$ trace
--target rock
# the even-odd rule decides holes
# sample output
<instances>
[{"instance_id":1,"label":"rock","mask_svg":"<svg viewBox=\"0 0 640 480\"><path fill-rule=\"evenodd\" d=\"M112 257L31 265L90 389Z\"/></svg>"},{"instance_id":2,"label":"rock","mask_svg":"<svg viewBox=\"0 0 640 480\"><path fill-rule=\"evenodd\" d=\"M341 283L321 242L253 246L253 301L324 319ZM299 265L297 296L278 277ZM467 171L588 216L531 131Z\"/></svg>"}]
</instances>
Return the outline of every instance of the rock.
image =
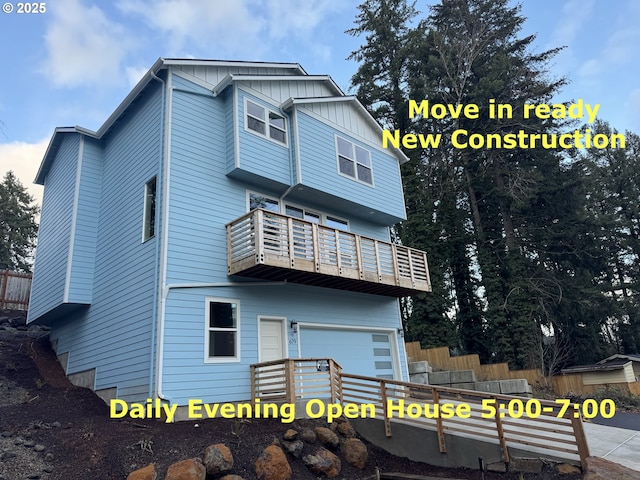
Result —
<instances>
[{"instance_id":1,"label":"rock","mask_svg":"<svg viewBox=\"0 0 640 480\"><path fill-rule=\"evenodd\" d=\"M228 472L232 469L234 462L230 449L225 445L221 443L208 446L205 451L203 459L207 474L213 476Z\"/></svg>"},{"instance_id":2,"label":"rock","mask_svg":"<svg viewBox=\"0 0 640 480\"><path fill-rule=\"evenodd\" d=\"M258 480L290 480L292 475L292 470L282 449L276 445L271 445L265 448L260 456L256 461L254 465Z\"/></svg>"},{"instance_id":3,"label":"rock","mask_svg":"<svg viewBox=\"0 0 640 480\"><path fill-rule=\"evenodd\" d=\"M127 480L157 480L157 472L155 464L150 464L143 468L136 470L132 472L127 476Z\"/></svg>"},{"instance_id":4,"label":"rock","mask_svg":"<svg viewBox=\"0 0 640 480\"><path fill-rule=\"evenodd\" d=\"M34 450L38 452L41 452L45 450L45 446L40 444L36 444L34 447Z\"/></svg>"},{"instance_id":5,"label":"rock","mask_svg":"<svg viewBox=\"0 0 640 480\"><path fill-rule=\"evenodd\" d=\"M542 471L543 463L541 459L537 458L529 458L513 457L511 461L509 469L511 471L527 473L541 473Z\"/></svg>"},{"instance_id":6,"label":"rock","mask_svg":"<svg viewBox=\"0 0 640 480\"><path fill-rule=\"evenodd\" d=\"M565 463L562 463L557 465L557 470L559 474L565 475L580 474L582 473L582 469L580 467L573 465Z\"/></svg>"},{"instance_id":7,"label":"rock","mask_svg":"<svg viewBox=\"0 0 640 480\"><path fill-rule=\"evenodd\" d=\"M304 443L300 440L297 439L292 441L282 441L283 449L296 458L300 458L304 445Z\"/></svg>"},{"instance_id":8,"label":"rock","mask_svg":"<svg viewBox=\"0 0 640 480\"><path fill-rule=\"evenodd\" d=\"M177 462L169 466L164 480L205 480L206 474L206 470L204 466L198 458L188 459Z\"/></svg>"},{"instance_id":9,"label":"rock","mask_svg":"<svg viewBox=\"0 0 640 480\"><path fill-rule=\"evenodd\" d=\"M48 473L52 473L54 471L54 467L52 466L46 466L43 468L43 472Z\"/></svg>"},{"instance_id":10,"label":"rock","mask_svg":"<svg viewBox=\"0 0 640 480\"><path fill-rule=\"evenodd\" d=\"M315 432L318 439L326 446L330 448L334 449L338 447L340 443L338 436L332 431L328 428L324 427L316 427Z\"/></svg>"},{"instance_id":11,"label":"rock","mask_svg":"<svg viewBox=\"0 0 640 480\"><path fill-rule=\"evenodd\" d=\"M36 442L32 440L28 440L23 443L23 445L24 447L31 448L35 446Z\"/></svg>"},{"instance_id":12,"label":"rock","mask_svg":"<svg viewBox=\"0 0 640 480\"><path fill-rule=\"evenodd\" d=\"M47 453L45 456L45 461L52 461L54 459L54 455L51 453Z\"/></svg>"},{"instance_id":13,"label":"rock","mask_svg":"<svg viewBox=\"0 0 640 480\"><path fill-rule=\"evenodd\" d=\"M1 436L5 438L8 438L12 436L12 433L8 431L3 431L0 435Z\"/></svg>"},{"instance_id":14,"label":"rock","mask_svg":"<svg viewBox=\"0 0 640 480\"><path fill-rule=\"evenodd\" d=\"M27 479L32 480L37 480L41 479L41 475L36 473L35 473L27 476Z\"/></svg>"},{"instance_id":15,"label":"rock","mask_svg":"<svg viewBox=\"0 0 640 480\"><path fill-rule=\"evenodd\" d=\"M317 439L316 433L312 430L308 428L304 428L306 429L303 429L300 435L301 440L305 442L306 443L315 443Z\"/></svg>"},{"instance_id":16,"label":"rock","mask_svg":"<svg viewBox=\"0 0 640 480\"><path fill-rule=\"evenodd\" d=\"M245 480L241 477L237 475L231 474L229 475L225 475L225 476L220 478L219 480Z\"/></svg>"},{"instance_id":17,"label":"rock","mask_svg":"<svg viewBox=\"0 0 640 480\"><path fill-rule=\"evenodd\" d=\"M315 474L322 474L330 478L336 477L340 474L341 466L340 459L335 454L324 448L319 448L314 455L305 455L302 460L307 467Z\"/></svg>"},{"instance_id":18,"label":"rock","mask_svg":"<svg viewBox=\"0 0 640 480\"><path fill-rule=\"evenodd\" d=\"M59 421L55 421L50 425L55 428L59 428L61 427L61 423Z\"/></svg>"},{"instance_id":19,"label":"rock","mask_svg":"<svg viewBox=\"0 0 640 480\"><path fill-rule=\"evenodd\" d=\"M355 438L357 435L356 431L348 421L344 421L344 422L338 424L336 429L337 433L338 433L344 437L349 438Z\"/></svg>"},{"instance_id":20,"label":"rock","mask_svg":"<svg viewBox=\"0 0 640 480\"><path fill-rule=\"evenodd\" d=\"M487 471L493 472L506 473L507 471L507 464L504 462L496 462L488 464L487 463L486 469L487 467Z\"/></svg>"},{"instance_id":21,"label":"rock","mask_svg":"<svg viewBox=\"0 0 640 480\"><path fill-rule=\"evenodd\" d=\"M359 469L365 469L368 457L368 452L367 448L361 440L354 438L349 438L342 444L341 449L343 456L348 463Z\"/></svg>"},{"instance_id":22,"label":"rock","mask_svg":"<svg viewBox=\"0 0 640 480\"><path fill-rule=\"evenodd\" d=\"M292 429L288 429L284 434L283 436L284 440L290 441L296 439L298 435L298 433L296 430Z\"/></svg>"},{"instance_id":23,"label":"rock","mask_svg":"<svg viewBox=\"0 0 640 480\"><path fill-rule=\"evenodd\" d=\"M24 444L25 440L20 437L16 437L14 440L14 445L20 445Z\"/></svg>"}]
</instances>

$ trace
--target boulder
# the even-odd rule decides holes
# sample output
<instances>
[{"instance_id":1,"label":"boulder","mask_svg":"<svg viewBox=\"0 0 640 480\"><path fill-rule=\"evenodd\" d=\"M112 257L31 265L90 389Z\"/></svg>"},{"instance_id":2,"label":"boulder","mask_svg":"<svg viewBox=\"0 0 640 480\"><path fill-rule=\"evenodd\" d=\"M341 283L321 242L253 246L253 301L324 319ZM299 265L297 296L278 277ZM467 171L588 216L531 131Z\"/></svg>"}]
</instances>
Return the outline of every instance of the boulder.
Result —
<instances>
[{"instance_id":1,"label":"boulder","mask_svg":"<svg viewBox=\"0 0 640 480\"><path fill-rule=\"evenodd\" d=\"M180 461L170 465L165 476L165 480L205 480L206 476L206 470L204 466L198 458L193 458Z\"/></svg>"},{"instance_id":2,"label":"boulder","mask_svg":"<svg viewBox=\"0 0 640 480\"><path fill-rule=\"evenodd\" d=\"M355 430L349 422L345 421L346 422L339 423L337 426L336 431L341 435L346 438L353 438L357 436L357 434Z\"/></svg>"},{"instance_id":3,"label":"boulder","mask_svg":"<svg viewBox=\"0 0 640 480\"><path fill-rule=\"evenodd\" d=\"M230 449L225 445L221 443L208 446L205 450L203 458L203 462L205 466L207 474L213 476L228 472L233 468L234 461Z\"/></svg>"},{"instance_id":4,"label":"boulder","mask_svg":"<svg viewBox=\"0 0 640 480\"><path fill-rule=\"evenodd\" d=\"M335 454L324 448L319 448L314 455L305 455L302 460L307 467L314 473L324 475L329 478L335 478L340 474L341 466L340 459Z\"/></svg>"},{"instance_id":5,"label":"boulder","mask_svg":"<svg viewBox=\"0 0 640 480\"><path fill-rule=\"evenodd\" d=\"M237 475L233 474L228 474L230 475L226 475L220 478L219 480L244 480L243 478Z\"/></svg>"},{"instance_id":6,"label":"boulder","mask_svg":"<svg viewBox=\"0 0 640 480\"><path fill-rule=\"evenodd\" d=\"M289 480L292 475L292 470L282 449L276 445L271 445L265 448L260 456L256 461L254 465L258 480Z\"/></svg>"},{"instance_id":7,"label":"boulder","mask_svg":"<svg viewBox=\"0 0 640 480\"><path fill-rule=\"evenodd\" d=\"M288 429L284 434L283 436L284 440L290 441L296 439L298 435L298 433L296 430L292 429Z\"/></svg>"},{"instance_id":8,"label":"boulder","mask_svg":"<svg viewBox=\"0 0 640 480\"><path fill-rule=\"evenodd\" d=\"M308 429L310 428L306 428L301 431L300 436L301 440L305 442L306 443L315 443L317 439L317 436L314 430Z\"/></svg>"},{"instance_id":9,"label":"boulder","mask_svg":"<svg viewBox=\"0 0 640 480\"><path fill-rule=\"evenodd\" d=\"M330 448L334 449L338 447L340 443L339 437L333 431L328 428L324 427L315 427L315 433L318 439L326 446Z\"/></svg>"},{"instance_id":10,"label":"boulder","mask_svg":"<svg viewBox=\"0 0 640 480\"><path fill-rule=\"evenodd\" d=\"M368 452L367 448L361 440L354 438L349 438L343 442L341 449L343 456L348 463L359 469L363 469L366 467L368 456Z\"/></svg>"},{"instance_id":11,"label":"boulder","mask_svg":"<svg viewBox=\"0 0 640 480\"><path fill-rule=\"evenodd\" d=\"M300 458L304 445L302 441L298 439L290 441L284 440L282 443L283 449L296 458Z\"/></svg>"},{"instance_id":12,"label":"boulder","mask_svg":"<svg viewBox=\"0 0 640 480\"><path fill-rule=\"evenodd\" d=\"M150 464L143 468L136 470L132 472L127 476L127 480L157 480L157 472L155 464Z\"/></svg>"}]
</instances>

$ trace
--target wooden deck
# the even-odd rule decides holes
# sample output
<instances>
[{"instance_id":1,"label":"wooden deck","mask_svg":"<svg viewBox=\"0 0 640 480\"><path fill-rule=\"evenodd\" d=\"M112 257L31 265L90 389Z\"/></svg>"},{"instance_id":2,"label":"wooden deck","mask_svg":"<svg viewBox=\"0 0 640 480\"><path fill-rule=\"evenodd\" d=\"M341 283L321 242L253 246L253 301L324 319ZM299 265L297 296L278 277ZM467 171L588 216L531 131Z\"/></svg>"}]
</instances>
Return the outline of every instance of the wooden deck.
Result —
<instances>
[{"instance_id":1,"label":"wooden deck","mask_svg":"<svg viewBox=\"0 0 640 480\"><path fill-rule=\"evenodd\" d=\"M374 239L257 208L227 225L228 257L228 274L278 281L282 281L398 297L408 296L431 291L426 252Z\"/></svg>"}]
</instances>

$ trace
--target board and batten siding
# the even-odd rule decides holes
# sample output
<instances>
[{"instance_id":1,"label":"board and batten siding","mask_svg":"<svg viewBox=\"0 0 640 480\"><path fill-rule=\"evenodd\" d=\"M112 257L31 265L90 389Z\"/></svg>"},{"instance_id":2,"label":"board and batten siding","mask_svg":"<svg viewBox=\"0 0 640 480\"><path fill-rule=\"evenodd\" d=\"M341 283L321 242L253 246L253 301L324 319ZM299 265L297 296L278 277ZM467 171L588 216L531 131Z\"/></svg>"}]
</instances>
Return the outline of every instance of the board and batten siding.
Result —
<instances>
[{"instance_id":1,"label":"board and batten siding","mask_svg":"<svg viewBox=\"0 0 640 480\"><path fill-rule=\"evenodd\" d=\"M259 286L204 288L182 288L172 289L167 298L164 343L163 370L163 393L173 403L185 406L190 399L200 399L206 402L230 402L250 399L250 365L259 362L258 316L287 317L288 357L298 356L297 335L290 327L290 321L324 324L328 326L378 327L396 331L400 326L398 300L386 297L291 284L279 286ZM239 301L240 322L240 361L217 363L205 363L205 300L209 297ZM398 338L401 379L406 380L406 356L403 342Z\"/></svg>"},{"instance_id":2,"label":"board and batten siding","mask_svg":"<svg viewBox=\"0 0 640 480\"><path fill-rule=\"evenodd\" d=\"M392 155L383 151L382 147L377 148L314 118L298 109L297 114L298 136L302 184L365 207L373 211L378 211L391 216L399 221L405 218L404 200L398 160ZM373 185L363 183L339 173L338 168L336 148L336 136L339 136L369 151L372 165Z\"/></svg>"},{"instance_id":3,"label":"board and batten siding","mask_svg":"<svg viewBox=\"0 0 640 480\"><path fill-rule=\"evenodd\" d=\"M158 274L158 246L161 224L159 220L160 208L156 209L156 236L142 243L142 235L145 183L155 176L161 186L160 172L162 157L162 89L158 84L150 87L138 100L135 107L102 140L103 177L95 263L93 298L91 306L51 325L51 339L57 342L57 354L68 353L67 375L95 369L95 390L118 386L117 397L127 401L143 401L150 395L151 389L153 327L157 291L155 287ZM161 188L157 188L157 206L161 205Z\"/></svg>"},{"instance_id":4,"label":"board and batten siding","mask_svg":"<svg viewBox=\"0 0 640 480\"><path fill-rule=\"evenodd\" d=\"M65 133L53 164L44 181L44 192L40 224L38 232L38 243L28 316L28 321L32 321L48 313L65 302L65 294L73 219L74 204L81 139L81 134Z\"/></svg>"}]
</instances>

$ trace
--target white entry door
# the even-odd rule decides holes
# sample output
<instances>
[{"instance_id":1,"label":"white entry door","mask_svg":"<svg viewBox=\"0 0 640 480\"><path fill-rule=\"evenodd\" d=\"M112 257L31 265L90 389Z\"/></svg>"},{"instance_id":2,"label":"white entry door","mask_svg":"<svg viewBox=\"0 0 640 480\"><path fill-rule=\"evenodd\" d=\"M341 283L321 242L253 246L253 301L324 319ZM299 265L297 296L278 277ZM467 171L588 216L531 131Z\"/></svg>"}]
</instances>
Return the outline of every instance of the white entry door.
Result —
<instances>
[{"instance_id":1,"label":"white entry door","mask_svg":"<svg viewBox=\"0 0 640 480\"><path fill-rule=\"evenodd\" d=\"M259 320L259 333L260 337L259 362L266 362L286 358L287 354L287 345L284 338L284 332L285 318L273 318L261 317Z\"/></svg>"}]
</instances>

